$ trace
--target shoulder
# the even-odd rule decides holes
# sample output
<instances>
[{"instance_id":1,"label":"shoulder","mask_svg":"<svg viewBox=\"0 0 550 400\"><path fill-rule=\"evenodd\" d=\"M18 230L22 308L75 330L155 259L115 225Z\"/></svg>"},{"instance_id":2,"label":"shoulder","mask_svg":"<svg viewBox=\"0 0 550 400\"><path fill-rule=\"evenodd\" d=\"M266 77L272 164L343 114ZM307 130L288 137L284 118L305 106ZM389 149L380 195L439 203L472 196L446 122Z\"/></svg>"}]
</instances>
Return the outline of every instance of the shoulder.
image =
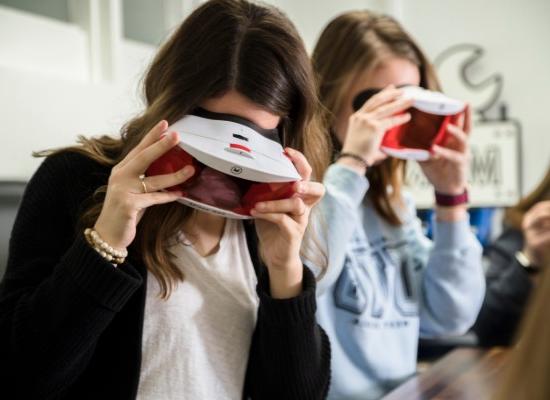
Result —
<instances>
[{"instance_id":1,"label":"shoulder","mask_svg":"<svg viewBox=\"0 0 550 400\"><path fill-rule=\"evenodd\" d=\"M53 169L57 172L61 172L64 170L69 170L73 173L79 174L79 171L88 172L102 172L110 168L104 165L103 165L89 156L79 152L70 150L58 152L46 157L43 162L41 167L43 166L51 170Z\"/></svg>"},{"instance_id":2,"label":"shoulder","mask_svg":"<svg viewBox=\"0 0 550 400\"><path fill-rule=\"evenodd\" d=\"M79 171L90 172L104 170L108 168L89 156L79 152L71 150L61 150L45 157L33 176L45 174L51 174L60 175L69 171L73 174L79 174Z\"/></svg>"},{"instance_id":3,"label":"shoulder","mask_svg":"<svg viewBox=\"0 0 550 400\"><path fill-rule=\"evenodd\" d=\"M46 175L59 180L75 181L88 180L94 177L103 177L110 174L111 167L104 165L85 154L73 151L62 151L46 157L35 174L39 176Z\"/></svg>"},{"instance_id":4,"label":"shoulder","mask_svg":"<svg viewBox=\"0 0 550 400\"><path fill-rule=\"evenodd\" d=\"M31 204L38 203L45 203L53 206L78 204L88 197L99 187L107 184L111 168L102 164L83 154L70 151L62 151L46 157L40 165L28 183L24 198Z\"/></svg>"}]
</instances>

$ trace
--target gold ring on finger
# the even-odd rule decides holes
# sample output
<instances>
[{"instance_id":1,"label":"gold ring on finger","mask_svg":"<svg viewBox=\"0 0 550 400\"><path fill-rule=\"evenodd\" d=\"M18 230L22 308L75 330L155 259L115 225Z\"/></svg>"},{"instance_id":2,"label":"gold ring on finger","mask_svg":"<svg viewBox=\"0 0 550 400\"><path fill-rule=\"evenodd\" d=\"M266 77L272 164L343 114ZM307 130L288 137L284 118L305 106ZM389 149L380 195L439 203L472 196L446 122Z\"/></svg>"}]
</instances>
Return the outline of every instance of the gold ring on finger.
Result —
<instances>
[{"instance_id":1,"label":"gold ring on finger","mask_svg":"<svg viewBox=\"0 0 550 400\"><path fill-rule=\"evenodd\" d=\"M142 186L143 192L144 193L148 193L147 186L145 182L145 178L146 178L145 174L141 174L140 176L139 174L139 179Z\"/></svg>"}]
</instances>

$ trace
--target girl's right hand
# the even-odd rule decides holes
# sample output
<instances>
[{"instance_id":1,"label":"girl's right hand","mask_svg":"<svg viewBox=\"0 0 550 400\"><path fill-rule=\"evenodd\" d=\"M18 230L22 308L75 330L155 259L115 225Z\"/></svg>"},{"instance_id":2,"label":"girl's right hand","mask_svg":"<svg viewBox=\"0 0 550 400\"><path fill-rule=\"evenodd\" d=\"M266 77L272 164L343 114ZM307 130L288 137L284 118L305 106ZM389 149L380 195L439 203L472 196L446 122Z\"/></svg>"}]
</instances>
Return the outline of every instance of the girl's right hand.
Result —
<instances>
[{"instance_id":1,"label":"girl's right hand","mask_svg":"<svg viewBox=\"0 0 550 400\"><path fill-rule=\"evenodd\" d=\"M161 121L145 135L139 144L129 152L121 162L113 167L109 178L105 200L102 209L94 227L101 238L114 248L121 250L129 246L135 238L137 226L146 208L154 205L172 202L181 196L181 192L161 192L160 190L183 183L193 175L195 169L191 166L187 166L176 172L169 174L147 177L143 180L145 188L140 179L140 175L144 174L149 165L177 144L180 139L175 131L163 135L169 124L165 121Z\"/></svg>"},{"instance_id":2,"label":"girl's right hand","mask_svg":"<svg viewBox=\"0 0 550 400\"><path fill-rule=\"evenodd\" d=\"M394 115L411 107L413 103L413 99L402 99L402 90L400 90L391 85L370 98L360 109L350 116L346 135L342 149L342 153L351 153L361 157L370 165L386 157L380 150L380 146L384 133L388 130L394 127L405 123L409 121L412 116L408 113Z\"/></svg>"}]
</instances>

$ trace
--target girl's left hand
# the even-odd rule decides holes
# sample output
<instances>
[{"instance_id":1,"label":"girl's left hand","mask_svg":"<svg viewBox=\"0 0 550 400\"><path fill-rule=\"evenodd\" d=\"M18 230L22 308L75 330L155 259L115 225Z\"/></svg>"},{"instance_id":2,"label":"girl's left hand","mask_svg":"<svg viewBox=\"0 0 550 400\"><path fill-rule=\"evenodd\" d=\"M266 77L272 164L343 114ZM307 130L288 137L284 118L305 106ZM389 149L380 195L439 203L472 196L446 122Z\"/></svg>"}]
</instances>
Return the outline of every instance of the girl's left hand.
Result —
<instances>
[{"instance_id":1,"label":"girl's left hand","mask_svg":"<svg viewBox=\"0 0 550 400\"><path fill-rule=\"evenodd\" d=\"M436 191L442 194L457 195L463 193L467 186L467 175L469 159L469 150L468 139L470 131L470 109L468 106L465 111L459 118L457 125L453 125L449 124L447 129L449 134L444 146L433 145L433 156L427 161L419 163L426 177L434 187Z\"/></svg>"},{"instance_id":2,"label":"girl's left hand","mask_svg":"<svg viewBox=\"0 0 550 400\"><path fill-rule=\"evenodd\" d=\"M259 248L261 257L266 264L269 272L271 294L272 298L289 298L298 295L302 289L303 268L300 256L300 250L303 237L307 227L311 210L321 199L326 191L321 183L310 181L312 169L304 155L297 150L286 148L286 151L303 180L294 183L295 195L288 199L269 201L257 203L251 213L255 220L256 229L259 239Z\"/></svg>"}]
</instances>

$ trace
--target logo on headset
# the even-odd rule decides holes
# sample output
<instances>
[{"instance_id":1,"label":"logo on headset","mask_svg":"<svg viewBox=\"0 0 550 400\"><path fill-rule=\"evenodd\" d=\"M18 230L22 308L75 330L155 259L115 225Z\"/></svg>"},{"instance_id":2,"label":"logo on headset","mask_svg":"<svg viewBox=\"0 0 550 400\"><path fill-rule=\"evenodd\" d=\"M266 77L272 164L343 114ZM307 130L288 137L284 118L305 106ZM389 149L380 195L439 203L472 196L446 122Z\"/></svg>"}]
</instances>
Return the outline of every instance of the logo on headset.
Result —
<instances>
[{"instance_id":1,"label":"logo on headset","mask_svg":"<svg viewBox=\"0 0 550 400\"><path fill-rule=\"evenodd\" d=\"M233 166L231 169L231 173L235 175L238 175L242 173L243 169L241 167L237 166Z\"/></svg>"}]
</instances>

